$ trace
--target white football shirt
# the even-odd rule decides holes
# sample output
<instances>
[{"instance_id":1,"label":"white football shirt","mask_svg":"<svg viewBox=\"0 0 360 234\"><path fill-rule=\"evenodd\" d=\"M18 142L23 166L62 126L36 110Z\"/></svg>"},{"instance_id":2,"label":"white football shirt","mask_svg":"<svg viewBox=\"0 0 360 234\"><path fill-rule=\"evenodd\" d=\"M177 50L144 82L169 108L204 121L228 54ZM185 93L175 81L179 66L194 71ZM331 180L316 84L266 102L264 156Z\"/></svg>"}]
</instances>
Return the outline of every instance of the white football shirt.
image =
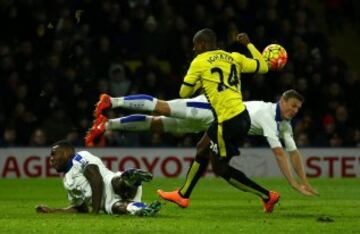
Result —
<instances>
[{"instance_id":1,"label":"white football shirt","mask_svg":"<svg viewBox=\"0 0 360 234\"><path fill-rule=\"evenodd\" d=\"M116 176L120 176L122 172L117 172L115 173L109 170L103 163L101 159L87 151L81 151L76 153L74 157L71 162L73 164L69 166L69 171L65 173L63 181L64 182L64 186L68 193L68 199L73 206L79 206L83 203L91 207L92 198L92 191L89 183L83 173L86 166L90 164L94 164L98 166L100 174L101 174L104 184L103 194L102 198L101 209L110 214L112 214L112 205L117 201L122 199L119 195L115 194L111 184L111 179ZM140 185L139 187L133 201L141 201L142 192L142 188Z\"/></svg>"},{"instance_id":2,"label":"white football shirt","mask_svg":"<svg viewBox=\"0 0 360 234\"><path fill-rule=\"evenodd\" d=\"M78 206L85 202L89 206L91 205L91 201L92 191L89 183L83 173L86 166L90 164L94 164L98 166L100 174L104 177L113 173L108 169L105 166L102 162L101 159L93 155L87 151L81 151L76 153L71 162L68 166L70 170L65 173L63 180L64 186L68 193L68 199L73 206ZM104 198L101 205L102 209L104 206Z\"/></svg>"},{"instance_id":3,"label":"white football shirt","mask_svg":"<svg viewBox=\"0 0 360 234\"><path fill-rule=\"evenodd\" d=\"M293 138L293 134L292 127L290 121L286 120L282 120L280 114L280 108L278 103L274 103L259 101L246 101L245 104L249 113L251 121L251 126L249 131L249 135L263 135L267 140L271 148L282 147L282 142L281 144L280 139L284 141L286 151L293 151L297 149L295 142Z\"/></svg>"},{"instance_id":4,"label":"white football shirt","mask_svg":"<svg viewBox=\"0 0 360 234\"><path fill-rule=\"evenodd\" d=\"M292 151L297 149L296 144L293 138L293 133L290 121L286 120L281 120L279 110L276 103L257 101L244 101L245 105L249 113L251 121L251 127L248 134L251 135L260 135L266 137L271 148L282 147L280 139L284 141L286 151ZM181 99L185 108L182 109L183 113L186 117L186 119L178 118L178 126L182 126L180 131L190 132L206 131L211 123L214 119L211 107L205 95L201 95L190 99ZM196 115L192 116L188 114L194 112L194 109L199 109ZM203 124L197 124L200 120Z\"/></svg>"}]
</instances>

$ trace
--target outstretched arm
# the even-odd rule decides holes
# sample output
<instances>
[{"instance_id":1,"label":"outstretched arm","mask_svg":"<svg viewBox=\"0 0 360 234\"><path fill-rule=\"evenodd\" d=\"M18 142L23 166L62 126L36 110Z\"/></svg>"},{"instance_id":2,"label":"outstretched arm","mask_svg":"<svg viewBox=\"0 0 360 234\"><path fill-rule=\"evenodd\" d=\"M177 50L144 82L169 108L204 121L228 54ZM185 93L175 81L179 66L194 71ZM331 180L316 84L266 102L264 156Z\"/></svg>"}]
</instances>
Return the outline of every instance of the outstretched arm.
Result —
<instances>
[{"instance_id":1,"label":"outstretched arm","mask_svg":"<svg viewBox=\"0 0 360 234\"><path fill-rule=\"evenodd\" d=\"M268 72L268 66L262 55L255 46L251 43L249 38L247 34L245 33L241 33L237 35L237 41L241 44L247 47L253 57L253 59L248 61L247 62L245 66L245 71L242 72L253 72L261 74L264 74ZM255 62L256 64L256 68L254 72L251 68L252 66L253 68L253 65L251 65ZM250 69L250 71L246 71L246 68L249 67Z\"/></svg>"},{"instance_id":2,"label":"outstretched arm","mask_svg":"<svg viewBox=\"0 0 360 234\"><path fill-rule=\"evenodd\" d=\"M89 182L90 186L92 190L92 213L96 214L100 212L102 197L104 184L103 186L103 180L101 174L100 174L98 166L94 164L90 164L85 168L84 173L84 175Z\"/></svg>"},{"instance_id":3,"label":"outstretched arm","mask_svg":"<svg viewBox=\"0 0 360 234\"><path fill-rule=\"evenodd\" d=\"M88 208L84 202L82 205L75 207L76 206L71 206L64 208L51 208L45 205L39 205L35 207L36 212L41 213L89 213Z\"/></svg>"},{"instance_id":4,"label":"outstretched arm","mask_svg":"<svg viewBox=\"0 0 360 234\"><path fill-rule=\"evenodd\" d=\"M306 190L310 192L314 195L319 195L319 193L313 188L312 187L308 181L308 180L304 171L303 163L302 162L302 158L300 153L298 150L294 150L289 152L291 160L292 165L296 173L297 174Z\"/></svg>"},{"instance_id":5,"label":"outstretched arm","mask_svg":"<svg viewBox=\"0 0 360 234\"><path fill-rule=\"evenodd\" d=\"M283 148L279 147L272 148L272 150L276 157L278 165L282 173L285 177L290 185L296 190L304 195L310 196L313 194L311 193L299 185L297 181L294 178L291 172L289 165L289 161L287 156Z\"/></svg>"}]
</instances>

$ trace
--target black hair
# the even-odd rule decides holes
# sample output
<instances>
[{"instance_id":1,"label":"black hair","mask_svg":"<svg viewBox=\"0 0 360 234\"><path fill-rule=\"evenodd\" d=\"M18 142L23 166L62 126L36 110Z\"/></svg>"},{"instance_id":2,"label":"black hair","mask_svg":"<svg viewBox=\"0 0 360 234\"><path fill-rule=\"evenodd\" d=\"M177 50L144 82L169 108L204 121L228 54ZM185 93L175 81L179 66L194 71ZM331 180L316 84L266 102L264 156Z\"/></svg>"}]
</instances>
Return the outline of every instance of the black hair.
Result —
<instances>
[{"instance_id":1,"label":"black hair","mask_svg":"<svg viewBox=\"0 0 360 234\"><path fill-rule=\"evenodd\" d=\"M207 28L203 28L205 29L200 30L195 34L194 38L197 40L202 41L211 46L215 47L217 43L217 37L215 33L212 29Z\"/></svg>"},{"instance_id":2,"label":"black hair","mask_svg":"<svg viewBox=\"0 0 360 234\"><path fill-rule=\"evenodd\" d=\"M53 146L50 147L54 147L57 146L62 148L65 149L71 150L73 153L75 150L74 146L68 141L66 140L61 140L59 141L58 141L51 145Z\"/></svg>"}]
</instances>

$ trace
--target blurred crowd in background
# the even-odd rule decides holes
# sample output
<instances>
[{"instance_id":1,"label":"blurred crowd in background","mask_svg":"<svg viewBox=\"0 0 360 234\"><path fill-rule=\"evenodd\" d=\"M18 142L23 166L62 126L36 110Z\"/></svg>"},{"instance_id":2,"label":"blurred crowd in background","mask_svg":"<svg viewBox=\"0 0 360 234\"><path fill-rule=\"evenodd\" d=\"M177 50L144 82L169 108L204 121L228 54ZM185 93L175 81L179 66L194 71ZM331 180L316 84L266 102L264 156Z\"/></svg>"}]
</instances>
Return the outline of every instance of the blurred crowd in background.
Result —
<instances>
[{"instance_id":1,"label":"blurred crowd in background","mask_svg":"<svg viewBox=\"0 0 360 234\"><path fill-rule=\"evenodd\" d=\"M238 32L246 32L255 46L261 51L269 43L279 43L287 49L289 60L282 72L271 72L265 75L242 76L242 87L244 100L260 100L275 102L284 90L294 88L303 94L306 100L301 111L293 121L295 140L300 147L360 147L360 105L360 80L357 72L347 66L343 59L338 56L334 47L328 40L328 35L341 32L344 23L351 22L355 30L359 29L359 18L356 14L357 1L335 0L321 0L321 6L325 13L327 28L319 30L319 15L311 8L306 0L123 0L51 0L0 0L0 24L1 28L0 45L0 146L46 146L60 139L66 138L78 146L83 146L83 137L93 121L92 112L100 94L105 93L116 96L144 93L166 100L178 98L178 91L184 75L193 57L192 48L192 36L198 30L208 26L216 31L220 48L249 54L233 40ZM108 146L137 147L194 147L200 134L190 134L182 136L173 136L165 134L112 132L107 134ZM262 139L249 137L242 145L246 147L265 145ZM107 113L110 118L118 117L132 113L124 110L112 110Z\"/></svg>"}]
</instances>

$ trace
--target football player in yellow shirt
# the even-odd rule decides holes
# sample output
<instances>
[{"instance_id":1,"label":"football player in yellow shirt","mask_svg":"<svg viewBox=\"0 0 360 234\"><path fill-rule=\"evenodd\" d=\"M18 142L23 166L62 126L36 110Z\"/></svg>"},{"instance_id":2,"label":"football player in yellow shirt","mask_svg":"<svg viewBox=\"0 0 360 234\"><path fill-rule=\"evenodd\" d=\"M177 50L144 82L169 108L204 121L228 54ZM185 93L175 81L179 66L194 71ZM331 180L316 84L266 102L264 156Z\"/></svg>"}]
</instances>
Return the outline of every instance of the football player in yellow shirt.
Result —
<instances>
[{"instance_id":1,"label":"football player in yellow shirt","mask_svg":"<svg viewBox=\"0 0 360 234\"><path fill-rule=\"evenodd\" d=\"M240 53L234 52L230 53L217 48L216 35L211 29L202 29L195 34L193 40L196 56L191 63L180 90L180 96L184 98L192 96L198 89L202 88L211 106L216 120L210 126L208 130L197 145L197 155L203 155L209 153L214 173L223 178L229 183L235 187L246 192L250 192L260 197L263 202L265 212L272 212L274 206L278 201L280 196L277 192L269 191L248 178L244 173L229 165L230 159L240 153L238 150L239 142L247 133L250 127L250 118L242 99L241 87L241 83L240 79L241 73L267 73L268 67L261 54L250 41L246 33L242 33L237 36L237 40L248 48L253 58L248 58ZM164 199L175 203L184 208L189 207L189 197L192 190L196 183L203 173L207 166L208 160L204 158L196 157L188 171L185 183L181 189L171 192L165 192L158 189L158 194Z\"/></svg>"}]
</instances>

